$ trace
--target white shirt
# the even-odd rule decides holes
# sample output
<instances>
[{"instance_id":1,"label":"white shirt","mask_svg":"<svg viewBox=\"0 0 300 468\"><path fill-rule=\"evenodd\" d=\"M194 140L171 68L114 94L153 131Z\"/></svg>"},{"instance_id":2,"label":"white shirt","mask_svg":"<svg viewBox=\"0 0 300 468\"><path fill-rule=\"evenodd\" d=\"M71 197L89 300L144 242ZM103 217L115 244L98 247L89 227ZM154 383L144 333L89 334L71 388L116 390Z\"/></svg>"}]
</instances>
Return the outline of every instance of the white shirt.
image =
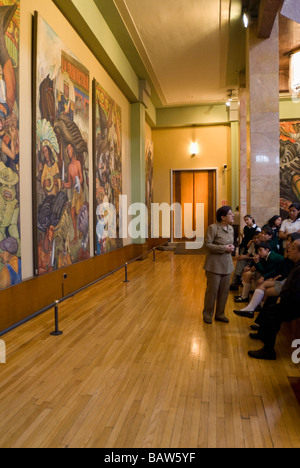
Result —
<instances>
[{"instance_id":1,"label":"white shirt","mask_svg":"<svg viewBox=\"0 0 300 468\"><path fill-rule=\"evenodd\" d=\"M297 219L297 220L293 222L291 219L288 219L284 220L281 226L280 231L282 231L286 234L291 234L296 232L300 230L300 218Z\"/></svg>"},{"instance_id":2,"label":"white shirt","mask_svg":"<svg viewBox=\"0 0 300 468\"><path fill-rule=\"evenodd\" d=\"M297 219L297 220L293 222L291 219L288 219L284 220L281 226L280 231L284 232L286 234L291 234L300 231L300 218ZM286 245L286 241L284 241L284 248Z\"/></svg>"}]
</instances>

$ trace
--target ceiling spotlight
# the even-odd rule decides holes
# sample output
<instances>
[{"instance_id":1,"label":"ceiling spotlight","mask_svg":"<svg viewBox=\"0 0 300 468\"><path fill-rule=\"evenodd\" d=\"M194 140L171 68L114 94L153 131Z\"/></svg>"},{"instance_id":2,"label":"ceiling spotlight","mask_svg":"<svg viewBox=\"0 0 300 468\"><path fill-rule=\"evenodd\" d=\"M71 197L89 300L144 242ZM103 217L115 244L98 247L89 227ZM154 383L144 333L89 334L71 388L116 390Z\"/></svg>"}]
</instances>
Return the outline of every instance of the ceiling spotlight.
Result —
<instances>
[{"instance_id":1,"label":"ceiling spotlight","mask_svg":"<svg viewBox=\"0 0 300 468\"><path fill-rule=\"evenodd\" d=\"M249 18L249 14L245 11L243 14L243 23L245 28L247 29L249 25L250 21Z\"/></svg>"}]
</instances>

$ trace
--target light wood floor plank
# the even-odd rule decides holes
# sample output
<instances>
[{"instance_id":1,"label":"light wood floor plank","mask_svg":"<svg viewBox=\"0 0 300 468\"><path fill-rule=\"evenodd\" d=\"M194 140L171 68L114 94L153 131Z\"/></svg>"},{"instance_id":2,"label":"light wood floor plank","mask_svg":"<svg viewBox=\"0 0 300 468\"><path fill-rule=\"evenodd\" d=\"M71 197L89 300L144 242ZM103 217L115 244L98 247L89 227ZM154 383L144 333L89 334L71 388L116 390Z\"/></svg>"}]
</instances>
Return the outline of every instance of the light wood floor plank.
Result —
<instances>
[{"instance_id":1,"label":"light wood floor plank","mask_svg":"<svg viewBox=\"0 0 300 468\"><path fill-rule=\"evenodd\" d=\"M59 306L59 325L64 334L60 337L49 336L54 327L54 314L50 311L4 336L7 350L7 364L0 365L0 447L49 448L59 447L160 448L255 447L259 448L282 447L300 447L300 407L287 378L300 376L300 368L291 361L291 342L297 338L294 325L284 325L278 337L276 346L278 358L275 362L256 361L249 358L246 351L262 346L249 338L251 320L234 316L234 295L230 294L227 309L230 324L215 323L208 325L203 323L202 314L206 281L203 269L204 257L199 255L175 255L171 252L157 252L156 263L151 258L128 266L129 283L124 283L124 272L118 272Z\"/></svg>"}]
</instances>

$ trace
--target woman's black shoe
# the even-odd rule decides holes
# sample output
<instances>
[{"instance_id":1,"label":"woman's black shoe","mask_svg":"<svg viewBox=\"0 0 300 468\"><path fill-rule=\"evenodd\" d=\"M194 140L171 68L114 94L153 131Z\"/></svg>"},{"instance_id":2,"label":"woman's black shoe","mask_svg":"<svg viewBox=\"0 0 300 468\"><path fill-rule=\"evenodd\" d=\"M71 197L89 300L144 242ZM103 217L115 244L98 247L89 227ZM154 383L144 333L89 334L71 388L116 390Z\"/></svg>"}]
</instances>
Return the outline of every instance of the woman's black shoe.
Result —
<instances>
[{"instance_id":1,"label":"woman's black shoe","mask_svg":"<svg viewBox=\"0 0 300 468\"><path fill-rule=\"evenodd\" d=\"M253 319L254 317L254 312L250 311L235 310L232 312L236 315L241 317Z\"/></svg>"},{"instance_id":2,"label":"woman's black shoe","mask_svg":"<svg viewBox=\"0 0 300 468\"><path fill-rule=\"evenodd\" d=\"M241 294L239 297L238 295L235 299L235 302L238 303L248 303L249 301L249 295L245 300L242 296Z\"/></svg>"},{"instance_id":3,"label":"woman's black shoe","mask_svg":"<svg viewBox=\"0 0 300 468\"><path fill-rule=\"evenodd\" d=\"M249 333L249 337L254 340L261 340L261 337L259 333Z\"/></svg>"}]
</instances>

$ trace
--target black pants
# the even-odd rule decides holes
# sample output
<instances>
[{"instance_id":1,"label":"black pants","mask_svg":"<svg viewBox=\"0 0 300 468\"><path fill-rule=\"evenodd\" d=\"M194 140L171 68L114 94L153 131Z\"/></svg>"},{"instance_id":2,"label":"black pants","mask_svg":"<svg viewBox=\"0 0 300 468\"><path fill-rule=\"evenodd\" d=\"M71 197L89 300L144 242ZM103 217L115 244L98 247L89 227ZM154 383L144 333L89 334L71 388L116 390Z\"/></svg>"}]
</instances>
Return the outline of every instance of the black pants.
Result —
<instances>
[{"instance_id":1,"label":"black pants","mask_svg":"<svg viewBox=\"0 0 300 468\"><path fill-rule=\"evenodd\" d=\"M289 322L300 317L299 304L297 308L295 305L286 306L288 305L280 303L278 304L273 304L263 308L256 320L256 322L260 327L259 333L260 337L264 343L266 348L270 349L270 350L274 349L275 344L277 335L280 330L281 326L283 322Z\"/></svg>"}]
</instances>

